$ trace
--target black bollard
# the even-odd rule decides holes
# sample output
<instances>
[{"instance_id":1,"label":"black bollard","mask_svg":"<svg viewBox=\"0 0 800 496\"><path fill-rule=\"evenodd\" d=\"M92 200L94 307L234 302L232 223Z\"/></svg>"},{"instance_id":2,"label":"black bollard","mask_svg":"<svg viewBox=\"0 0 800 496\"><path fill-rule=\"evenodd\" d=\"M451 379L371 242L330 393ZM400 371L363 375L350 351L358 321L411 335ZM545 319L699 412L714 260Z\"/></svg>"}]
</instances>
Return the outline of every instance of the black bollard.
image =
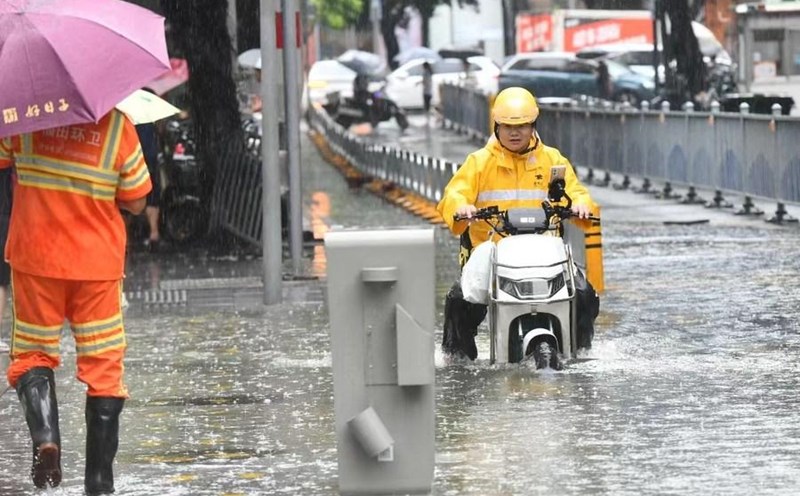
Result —
<instances>
[{"instance_id":1,"label":"black bollard","mask_svg":"<svg viewBox=\"0 0 800 496\"><path fill-rule=\"evenodd\" d=\"M635 193L648 194L653 192L651 188L651 183L649 179L650 178L644 178L643 182L641 187L634 190Z\"/></svg>"},{"instance_id":2,"label":"black bollard","mask_svg":"<svg viewBox=\"0 0 800 496\"><path fill-rule=\"evenodd\" d=\"M756 216L763 215L764 211L760 209L752 202L752 198L749 196L745 196L744 201L742 208L735 213L735 215L749 215Z\"/></svg>"},{"instance_id":3,"label":"black bollard","mask_svg":"<svg viewBox=\"0 0 800 496\"><path fill-rule=\"evenodd\" d=\"M626 190L630 188L630 179L628 175L625 175L623 179L622 183L618 183L613 185L614 190Z\"/></svg>"},{"instance_id":4,"label":"black bollard","mask_svg":"<svg viewBox=\"0 0 800 496\"><path fill-rule=\"evenodd\" d=\"M662 199L677 199L681 197L681 195L674 192L670 182L666 182L661 192L657 193L655 197Z\"/></svg>"},{"instance_id":5,"label":"black bollard","mask_svg":"<svg viewBox=\"0 0 800 496\"><path fill-rule=\"evenodd\" d=\"M705 208L733 208L733 204L727 201L722 194L721 190L716 190L713 199L705 204Z\"/></svg>"},{"instance_id":6,"label":"black bollard","mask_svg":"<svg viewBox=\"0 0 800 496\"><path fill-rule=\"evenodd\" d=\"M611 179L610 172L606 171L604 176L603 179L593 182L597 186L604 187L608 187L611 181Z\"/></svg>"},{"instance_id":7,"label":"black bollard","mask_svg":"<svg viewBox=\"0 0 800 496\"><path fill-rule=\"evenodd\" d=\"M686 204L704 204L707 202L698 195L694 186L689 186L688 192L685 196L679 203Z\"/></svg>"},{"instance_id":8,"label":"black bollard","mask_svg":"<svg viewBox=\"0 0 800 496\"><path fill-rule=\"evenodd\" d=\"M784 203L778 203L776 212L775 210L775 215L771 218L766 220L767 222L775 224L794 223L798 223L798 219L788 214L785 207Z\"/></svg>"}]
</instances>

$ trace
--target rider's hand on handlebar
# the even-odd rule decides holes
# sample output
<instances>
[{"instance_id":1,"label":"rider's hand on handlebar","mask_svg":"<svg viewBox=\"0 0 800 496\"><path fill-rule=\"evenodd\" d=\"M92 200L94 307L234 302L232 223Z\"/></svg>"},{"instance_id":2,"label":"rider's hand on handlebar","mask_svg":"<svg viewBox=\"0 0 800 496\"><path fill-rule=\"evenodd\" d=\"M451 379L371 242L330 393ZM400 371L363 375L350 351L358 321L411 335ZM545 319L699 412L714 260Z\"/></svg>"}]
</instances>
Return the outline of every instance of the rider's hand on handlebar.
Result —
<instances>
[{"instance_id":1,"label":"rider's hand on handlebar","mask_svg":"<svg viewBox=\"0 0 800 496\"><path fill-rule=\"evenodd\" d=\"M591 211L589 206L581 204L573 204L571 208L572 211L575 216L581 219L588 219L591 215Z\"/></svg>"},{"instance_id":2,"label":"rider's hand on handlebar","mask_svg":"<svg viewBox=\"0 0 800 496\"><path fill-rule=\"evenodd\" d=\"M462 205L457 208L455 214L457 218L464 218L468 219L472 218L477 211L477 208L473 205Z\"/></svg>"}]
</instances>

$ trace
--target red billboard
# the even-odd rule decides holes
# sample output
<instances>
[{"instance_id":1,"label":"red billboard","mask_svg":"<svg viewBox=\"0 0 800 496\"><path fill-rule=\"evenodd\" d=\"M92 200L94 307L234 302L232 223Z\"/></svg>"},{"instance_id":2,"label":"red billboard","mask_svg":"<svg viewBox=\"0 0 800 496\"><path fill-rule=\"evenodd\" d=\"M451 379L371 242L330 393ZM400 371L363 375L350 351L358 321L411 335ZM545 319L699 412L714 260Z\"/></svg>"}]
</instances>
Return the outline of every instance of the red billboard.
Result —
<instances>
[{"instance_id":1,"label":"red billboard","mask_svg":"<svg viewBox=\"0 0 800 496\"><path fill-rule=\"evenodd\" d=\"M519 15L516 19L516 44L517 52L529 52L550 50L553 36L552 16L548 14L542 14L538 15Z\"/></svg>"},{"instance_id":2,"label":"red billboard","mask_svg":"<svg viewBox=\"0 0 800 496\"><path fill-rule=\"evenodd\" d=\"M646 11L582 10L575 10L560 10L550 14L519 14L516 18L516 52L550 51L562 51L575 52L583 48L604 44L621 43L653 43L653 27L650 13Z\"/></svg>"},{"instance_id":3,"label":"red billboard","mask_svg":"<svg viewBox=\"0 0 800 496\"><path fill-rule=\"evenodd\" d=\"M653 43L653 25L651 19L625 18L614 19L578 21L574 26L565 26L563 50L570 52L576 52L582 48L605 44L620 43Z\"/></svg>"}]
</instances>

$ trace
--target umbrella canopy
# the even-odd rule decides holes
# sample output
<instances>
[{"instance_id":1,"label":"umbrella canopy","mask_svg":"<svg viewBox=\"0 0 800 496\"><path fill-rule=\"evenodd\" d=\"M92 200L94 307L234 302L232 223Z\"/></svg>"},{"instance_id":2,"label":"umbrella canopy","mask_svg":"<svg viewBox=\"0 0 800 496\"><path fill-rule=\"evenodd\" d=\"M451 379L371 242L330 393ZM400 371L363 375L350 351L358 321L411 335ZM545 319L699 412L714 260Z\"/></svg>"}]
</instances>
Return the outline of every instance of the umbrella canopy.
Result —
<instances>
[{"instance_id":1,"label":"umbrella canopy","mask_svg":"<svg viewBox=\"0 0 800 496\"><path fill-rule=\"evenodd\" d=\"M158 96L145 90L138 90L129 96L116 105L116 108L126 114L134 124L152 123L180 112L179 109Z\"/></svg>"},{"instance_id":2,"label":"umbrella canopy","mask_svg":"<svg viewBox=\"0 0 800 496\"><path fill-rule=\"evenodd\" d=\"M0 0L0 117L0 137L78 123L97 121L123 99L169 69L164 29L164 19L148 10L119 0Z\"/></svg>"},{"instance_id":3,"label":"umbrella canopy","mask_svg":"<svg viewBox=\"0 0 800 496\"><path fill-rule=\"evenodd\" d=\"M256 69L260 70L262 61L261 58L261 52L260 48L253 48L241 53L237 58L237 60L240 66L246 68Z\"/></svg>"},{"instance_id":4,"label":"umbrella canopy","mask_svg":"<svg viewBox=\"0 0 800 496\"><path fill-rule=\"evenodd\" d=\"M172 69L143 86L152 89L156 94L160 96L181 85L188 81L190 73L189 72L188 62L184 59L178 58L170 58L169 62Z\"/></svg>"},{"instance_id":5,"label":"umbrella canopy","mask_svg":"<svg viewBox=\"0 0 800 496\"><path fill-rule=\"evenodd\" d=\"M393 59L396 62L401 65L411 60L424 59L433 62L441 60L442 58L437 51L427 47L420 46L418 47L413 47L397 54Z\"/></svg>"},{"instance_id":6,"label":"umbrella canopy","mask_svg":"<svg viewBox=\"0 0 800 496\"><path fill-rule=\"evenodd\" d=\"M483 50L477 47L465 46L448 46L440 49L438 53L442 58L453 58L466 59L473 56L478 56L484 54Z\"/></svg>"},{"instance_id":7,"label":"umbrella canopy","mask_svg":"<svg viewBox=\"0 0 800 496\"><path fill-rule=\"evenodd\" d=\"M347 50L335 60L359 74L370 76L378 75L385 71L386 65L382 58L374 53L357 50Z\"/></svg>"}]
</instances>

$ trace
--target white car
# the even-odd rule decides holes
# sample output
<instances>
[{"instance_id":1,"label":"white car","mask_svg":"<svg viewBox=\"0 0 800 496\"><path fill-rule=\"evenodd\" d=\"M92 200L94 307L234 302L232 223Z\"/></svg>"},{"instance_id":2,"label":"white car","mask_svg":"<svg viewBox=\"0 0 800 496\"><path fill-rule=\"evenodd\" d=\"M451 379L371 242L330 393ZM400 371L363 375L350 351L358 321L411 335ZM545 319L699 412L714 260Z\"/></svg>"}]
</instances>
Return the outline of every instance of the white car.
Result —
<instances>
[{"instance_id":1,"label":"white car","mask_svg":"<svg viewBox=\"0 0 800 496\"><path fill-rule=\"evenodd\" d=\"M654 64L655 57L653 44L641 43L621 43L617 44L599 45L585 48L579 51L576 56L583 59L609 59L614 60L628 67L635 72L653 78L655 73ZM663 79L663 66L661 69L661 79Z\"/></svg>"},{"instance_id":2,"label":"white car","mask_svg":"<svg viewBox=\"0 0 800 496\"><path fill-rule=\"evenodd\" d=\"M588 59L601 58L609 59L628 66L631 70L654 79L656 56L653 44L647 43L619 43L593 46L582 49L575 56ZM700 51L705 59L714 63L729 66L733 64L732 58L708 28L698 22L692 21L693 31L698 41ZM659 81L664 81L664 67L659 62ZM662 47L659 45L659 53Z\"/></svg>"},{"instance_id":3,"label":"white car","mask_svg":"<svg viewBox=\"0 0 800 496\"><path fill-rule=\"evenodd\" d=\"M351 97L353 93L353 82L356 76L356 72L335 60L322 60L314 63L310 68L307 79L307 93L304 92L304 100L307 95L309 102L319 102L323 104L327 103L327 95L332 92L339 92L341 98Z\"/></svg>"},{"instance_id":4,"label":"white car","mask_svg":"<svg viewBox=\"0 0 800 496\"><path fill-rule=\"evenodd\" d=\"M403 108L423 108L422 81L424 59L416 59L408 62L399 67L387 76L386 94L399 106ZM436 105L440 102L439 91L439 85L446 82L455 83L468 79L462 59L453 58L436 61L431 63L433 70L433 91L431 105ZM474 56L466 59L469 64L469 76L475 83L477 88L487 92L496 91L499 68L488 56Z\"/></svg>"}]
</instances>

